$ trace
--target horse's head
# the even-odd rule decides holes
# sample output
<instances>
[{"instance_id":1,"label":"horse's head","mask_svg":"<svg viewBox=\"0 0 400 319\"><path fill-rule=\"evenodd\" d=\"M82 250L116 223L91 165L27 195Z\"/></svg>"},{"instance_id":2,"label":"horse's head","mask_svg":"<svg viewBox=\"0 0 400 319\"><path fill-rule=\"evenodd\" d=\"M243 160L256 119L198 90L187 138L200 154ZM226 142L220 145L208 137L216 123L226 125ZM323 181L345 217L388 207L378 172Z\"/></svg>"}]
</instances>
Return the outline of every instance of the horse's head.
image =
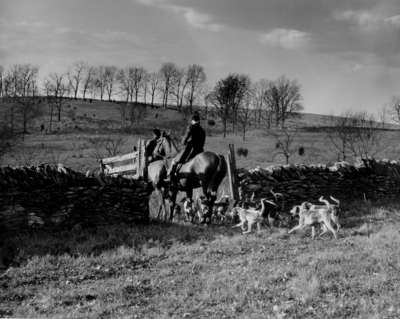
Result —
<instances>
[{"instance_id":1,"label":"horse's head","mask_svg":"<svg viewBox=\"0 0 400 319\"><path fill-rule=\"evenodd\" d=\"M154 150L153 155L154 156L171 157L176 155L179 151L175 144L172 140L171 135L171 133L166 133L164 130L161 136L157 141L157 145Z\"/></svg>"}]
</instances>

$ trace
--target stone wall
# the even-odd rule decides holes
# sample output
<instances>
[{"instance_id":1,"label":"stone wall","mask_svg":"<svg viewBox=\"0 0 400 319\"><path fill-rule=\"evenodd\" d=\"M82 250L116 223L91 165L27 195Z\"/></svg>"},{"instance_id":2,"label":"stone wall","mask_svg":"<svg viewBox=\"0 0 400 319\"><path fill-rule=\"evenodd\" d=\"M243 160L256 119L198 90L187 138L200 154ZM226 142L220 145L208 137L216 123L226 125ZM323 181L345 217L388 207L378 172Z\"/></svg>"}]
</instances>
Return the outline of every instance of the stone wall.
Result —
<instances>
[{"instance_id":1,"label":"stone wall","mask_svg":"<svg viewBox=\"0 0 400 319\"><path fill-rule=\"evenodd\" d=\"M393 197L400 195L400 162L385 160L378 161L373 159L359 159L354 165L344 162L340 162L331 167L323 165L282 165L263 168L258 167L250 170L242 169L237 169L240 185L240 197L242 201L255 193L255 201L265 197L272 200L273 196L269 190L283 194L286 211L295 205L300 204L305 201L317 202L322 195L326 198L332 196L343 202L354 199L371 199L384 196Z\"/></svg>"},{"instance_id":2,"label":"stone wall","mask_svg":"<svg viewBox=\"0 0 400 319\"><path fill-rule=\"evenodd\" d=\"M104 174L88 175L75 171L61 164L56 165L43 165L32 167L0 167L0 234L18 233L26 231L35 231L39 230L53 232L72 229L74 227L88 227L113 224L119 222L135 223L147 221L149 216L148 197L145 184L136 180L119 177L104 176Z\"/></svg>"}]
</instances>

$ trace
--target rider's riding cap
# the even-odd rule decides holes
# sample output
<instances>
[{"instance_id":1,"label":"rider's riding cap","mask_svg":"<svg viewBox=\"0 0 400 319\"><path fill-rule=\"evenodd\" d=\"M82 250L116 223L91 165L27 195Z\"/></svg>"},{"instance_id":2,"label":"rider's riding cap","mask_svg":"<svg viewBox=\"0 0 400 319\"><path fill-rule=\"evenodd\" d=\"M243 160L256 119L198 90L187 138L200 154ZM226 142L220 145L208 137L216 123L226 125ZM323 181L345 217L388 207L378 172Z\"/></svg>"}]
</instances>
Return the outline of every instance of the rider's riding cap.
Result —
<instances>
[{"instance_id":1,"label":"rider's riding cap","mask_svg":"<svg viewBox=\"0 0 400 319\"><path fill-rule=\"evenodd\" d=\"M156 127L153 131L153 133L156 137L160 137L161 135L161 131L157 128Z\"/></svg>"},{"instance_id":2,"label":"rider's riding cap","mask_svg":"<svg viewBox=\"0 0 400 319\"><path fill-rule=\"evenodd\" d=\"M200 117L198 115L194 115L192 118L193 121L198 122L200 121Z\"/></svg>"}]
</instances>

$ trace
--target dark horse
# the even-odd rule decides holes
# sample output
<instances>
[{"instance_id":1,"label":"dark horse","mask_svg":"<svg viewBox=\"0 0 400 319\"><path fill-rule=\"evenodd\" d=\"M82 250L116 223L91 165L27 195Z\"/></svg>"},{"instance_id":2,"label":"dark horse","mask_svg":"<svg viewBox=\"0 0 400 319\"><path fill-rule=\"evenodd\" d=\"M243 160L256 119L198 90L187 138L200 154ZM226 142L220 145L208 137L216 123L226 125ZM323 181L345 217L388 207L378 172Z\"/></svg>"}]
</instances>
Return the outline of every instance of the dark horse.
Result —
<instances>
[{"instance_id":1,"label":"dark horse","mask_svg":"<svg viewBox=\"0 0 400 319\"><path fill-rule=\"evenodd\" d=\"M178 172L179 190L186 192L187 198L192 198L194 189L201 187L204 194L207 200L209 210L202 215L201 223L208 223L211 221L212 209L215 201L218 188L227 173L227 165L224 156L208 151L199 154L189 161L182 165ZM148 171L149 180L151 181L152 188L157 190L162 193L163 201L162 205L164 205L164 200L167 199L171 202L170 209L169 219L173 221L173 210L176 200L178 189L170 186L166 181L168 166L172 160L178 153L179 151L171 139L170 134L163 133L156 146L153 153L153 157L158 158L162 157L164 159L156 160L149 164Z\"/></svg>"}]
</instances>

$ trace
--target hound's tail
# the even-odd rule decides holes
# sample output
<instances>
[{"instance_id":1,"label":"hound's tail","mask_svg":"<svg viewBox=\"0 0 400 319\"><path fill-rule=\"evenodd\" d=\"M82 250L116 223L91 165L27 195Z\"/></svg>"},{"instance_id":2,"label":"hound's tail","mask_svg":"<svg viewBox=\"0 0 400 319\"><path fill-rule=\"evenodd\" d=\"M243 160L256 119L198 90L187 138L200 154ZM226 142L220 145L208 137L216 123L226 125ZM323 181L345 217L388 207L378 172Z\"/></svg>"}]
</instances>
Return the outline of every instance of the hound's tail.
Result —
<instances>
[{"instance_id":1,"label":"hound's tail","mask_svg":"<svg viewBox=\"0 0 400 319\"><path fill-rule=\"evenodd\" d=\"M328 200L323 199L323 196L321 196L321 199L320 197L319 201L325 203L327 206L327 208L325 209L329 210L330 208L330 204Z\"/></svg>"},{"instance_id":2,"label":"hound's tail","mask_svg":"<svg viewBox=\"0 0 400 319\"><path fill-rule=\"evenodd\" d=\"M330 196L331 199L336 202L338 206L340 205L340 201L339 200L334 198L335 197Z\"/></svg>"}]
</instances>

